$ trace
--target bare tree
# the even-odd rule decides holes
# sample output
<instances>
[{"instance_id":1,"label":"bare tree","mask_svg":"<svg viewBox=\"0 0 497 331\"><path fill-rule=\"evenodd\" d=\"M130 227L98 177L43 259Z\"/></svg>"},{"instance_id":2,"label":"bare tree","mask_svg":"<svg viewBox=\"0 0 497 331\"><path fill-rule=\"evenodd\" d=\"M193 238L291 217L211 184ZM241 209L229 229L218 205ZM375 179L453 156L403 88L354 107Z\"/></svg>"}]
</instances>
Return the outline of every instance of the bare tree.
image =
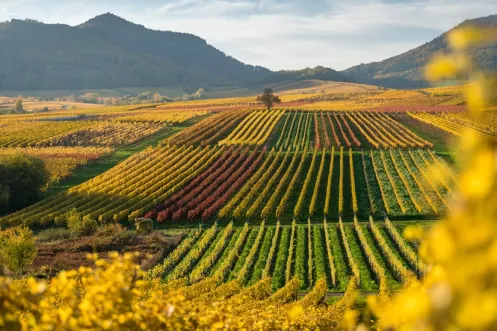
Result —
<instances>
[{"instance_id":1,"label":"bare tree","mask_svg":"<svg viewBox=\"0 0 497 331\"><path fill-rule=\"evenodd\" d=\"M273 94L273 90L270 88L265 88L263 95L257 97L257 101L263 103L266 107L269 112L275 103L280 103L281 101L279 97Z\"/></svg>"}]
</instances>

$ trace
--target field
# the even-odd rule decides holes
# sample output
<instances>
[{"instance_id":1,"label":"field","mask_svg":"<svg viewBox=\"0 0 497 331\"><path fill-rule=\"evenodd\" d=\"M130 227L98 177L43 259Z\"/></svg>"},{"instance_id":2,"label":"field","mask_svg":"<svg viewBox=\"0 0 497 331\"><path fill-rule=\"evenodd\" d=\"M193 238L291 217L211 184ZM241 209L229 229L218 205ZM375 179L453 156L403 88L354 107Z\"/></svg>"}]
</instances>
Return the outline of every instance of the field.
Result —
<instances>
[{"instance_id":1,"label":"field","mask_svg":"<svg viewBox=\"0 0 497 331\"><path fill-rule=\"evenodd\" d=\"M18 153L26 154L40 159L44 161L46 169L50 175L50 179L49 186L67 178L73 173L76 168L85 166L87 164L113 152L113 148L105 147L48 147L46 148L0 148L0 156Z\"/></svg>"},{"instance_id":2,"label":"field","mask_svg":"<svg viewBox=\"0 0 497 331\"><path fill-rule=\"evenodd\" d=\"M102 95L79 95L90 91L29 91L44 100L73 93L51 102L11 91L0 98L0 330L497 330L497 98L496 15L467 20L429 43L380 62L365 63L340 71L322 67L268 72L265 67L247 66L190 34L153 31L107 12L77 26L46 24L31 19L0 22L0 40L13 44L0 52L0 62L8 64L0 75L2 88L61 88L162 85L175 87L112 88L92 91ZM314 40L306 39L305 47L279 58L274 40L271 54L247 47L246 58L261 55L276 56L280 66L312 49ZM195 27L210 20L211 7L186 8L169 2L164 9L179 16L200 10ZM405 24L425 8L414 3L407 9L396 3L380 8L384 13L401 13ZM362 19L363 13L342 4L331 13L338 18ZM320 35L321 16L313 29L306 29L305 19L290 23L299 29L298 36ZM265 10L287 8L265 2L249 15L252 21ZM336 46L331 54L309 54L335 61L348 50ZM253 38L258 27L252 26L243 39L261 41L268 36ZM275 13L267 17L283 31L285 24ZM369 30L363 43L378 41ZM357 23L348 38L365 27ZM63 100L91 101L99 104L70 103ZM386 49L368 49L377 56ZM247 9L236 2L237 13ZM475 1L471 12L482 10ZM368 82L379 86L339 81ZM229 22L236 31L237 18ZM354 57L340 59L342 65Z\"/></svg>"},{"instance_id":3,"label":"field","mask_svg":"<svg viewBox=\"0 0 497 331\"><path fill-rule=\"evenodd\" d=\"M56 110L60 109L91 108L97 108L102 106L97 104L80 103L76 102L48 101L40 101L30 98L26 99L28 100L23 100L23 109L28 112L44 110L45 109ZM6 108L13 108L17 99L18 95L24 95L20 92L16 94L7 93L12 97L0 97L0 110Z\"/></svg>"},{"instance_id":4,"label":"field","mask_svg":"<svg viewBox=\"0 0 497 331\"><path fill-rule=\"evenodd\" d=\"M422 276L426 267L416 257L415 249L403 239L398 230L388 219L384 222L375 222L371 219L369 223L358 223L348 224L340 223L303 224L281 225L269 226L264 223L258 226L249 226L247 222L243 227L235 227L231 222L224 228L214 225L204 230L194 230L183 241L163 262L150 270L151 274L172 281L185 277L193 284L210 277L219 277L224 283L235 279L245 286L250 286L267 277L272 277L272 286L275 291L294 279L300 280L300 289L304 291L312 288L318 280L325 279L330 291L345 292L350 276L355 275L359 281L359 287L365 291L376 291L383 282L391 289L398 289L409 277Z\"/></svg>"},{"instance_id":5,"label":"field","mask_svg":"<svg viewBox=\"0 0 497 331\"><path fill-rule=\"evenodd\" d=\"M187 279L188 284L201 283L213 278L227 284L235 280L245 287L255 286L270 276L272 292L292 285L293 279L298 279L298 291L307 292L319 285L330 292L346 292L352 275L362 291L378 291L383 288L398 289L411 278L422 278L426 267L417 256L417 247L402 237L405 225L417 224L427 228L445 213L457 181L456 171L447 147L451 138L462 134L467 129L495 138L495 111L488 111L484 121L462 113L456 101L462 99L455 88L441 92L388 90L380 91L361 86L314 85L300 86L298 93L282 95L283 103L268 112L251 97L205 100L138 107L128 106L50 111L36 114L0 116L2 154L22 152L44 159L55 181L66 179L65 183L37 203L0 218L2 228L25 224L42 231L64 227L69 217L75 213L83 220L96 220L98 224L118 223L133 228L135 219L142 217L153 220L154 226L162 231L183 231L183 239L149 268L149 274L171 282ZM105 160L120 151L129 151L104 166Z\"/></svg>"},{"instance_id":6,"label":"field","mask_svg":"<svg viewBox=\"0 0 497 331\"><path fill-rule=\"evenodd\" d=\"M325 217L336 220L341 214L350 221L354 215L385 215L402 218L424 218L439 214L444 210L447 195L453 184L453 177L438 188L425 173L427 168L439 165L449 176L454 174L445 161L429 150L411 149L372 150L368 153L345 150L326 152L294 152L272 149L252 150L248 147L186 146L165 145L147 150L128 159L109 171L88 181L18 212L0 219L3 224L50 224L59 221L74 209L83 216L103 221L131 221L135 218L145 216L166 223L187 220L191 222L202 221L214 221L216 217L227 218L233 217L239 220L268 219L301 219Z\"/></svg>"},{"instance_id":7,"label":"field","mask_svg":"<svg viewBox=\"0 0 497 331\"><path fill-rule=\"evenodd\" d=\"M96 93L100 96L105 98L116 97L122 97L126 95L136 95L146 92L156 93L173 98L178 97L191 93L177 88L165 87L123 87L125 88L101 89L77 90L27 91L0 91L0 95L7 96L5 101L13 104L18 95L38 97L51 97L55 98L64 97L70 95L82 95L86 93ZM376 86L359 84L330 82L318 80L305 80L298 82L284 82L267 85L277 91L285 94L308 93L320 93L324 91L329 93L338 92L354 92L378 89ZM206 91L206 97L210 99L219 98L226 98L244 96L255 96L260 93L260 89L250 88L237 88L227 87L225 88L212 88ZM60 104L55 103L53 108L60 108ZM2 97L0 97L0 104L3 102ZM84 108L78 106L76 108ZM44 105L40 108L46 107Z\"/></svg>"},{"instance_id":8,"label":"field","mask_svg":"<svg viewBox=\"0 0 497 331\"><path fill-rule=\"evenodd\" d=\"M141 148L135 148L145 141L142 149L147 147L146 143L152 138L170 136L186 126L196 122L210 113L206 110L176 110L145 107L130 106L118 107L95 107L80 109L71 109L51 111L39 113L7 115L0 116L0 127L2 134L0 138L0 155L8 155L16 153L24 153L43 160L50 175L50 180L47 190L70 178L77 169L87 166L92 166L99 162L105 162L110 155L127 154L127 150L135 152Z\"/></svg>"}]
</instances>

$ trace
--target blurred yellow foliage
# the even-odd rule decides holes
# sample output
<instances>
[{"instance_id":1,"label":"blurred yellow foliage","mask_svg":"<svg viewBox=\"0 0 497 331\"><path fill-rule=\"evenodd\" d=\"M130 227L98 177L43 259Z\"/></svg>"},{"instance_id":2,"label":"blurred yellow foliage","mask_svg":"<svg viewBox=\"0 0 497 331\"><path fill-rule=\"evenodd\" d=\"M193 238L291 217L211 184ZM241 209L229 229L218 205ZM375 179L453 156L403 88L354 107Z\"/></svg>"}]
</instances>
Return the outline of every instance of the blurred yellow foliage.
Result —
<instances>
[{"instance_id":1,"label":"blurred yellow foliage","mask_svg":"<svg viewBox=\"0 0 497 331\"><path fill-rule=\"evenodd\" d=\"M374 326L379 329L420 330L495 330L497 326L497 248L497 148L495 140L491 136L479 134L473 131L461 135L460 145L464 155L461 155L460 192L455 196L447 218L434 226L423 235L416 229L406 229L406 236L413 238L423 237L420 247L420 254L431 267L423 281L411 284L408 288L393 296L391 300L383 304L371 300L369 307L378 319ZM464 73L476 80L474 84L467 85L465 93L467 97L469 111L476 112L475 117L495 96L495 90L489 89L489 77L473 72L469 63L469 48L494 40L497 34L490 35L488 30L467 27L461 30L454 30L447 39L456 53L438 58L427 67L427 75L429 79L438 79Z\"/></svg>"},{"instance_id":2,"label":"blurred yellow foliage","mask_svg":"<svg viewBox=\"0 0 497 331\"><path fill-rule=\"evenodd\" d=\"M98 259L95 254L89 254L89 258L95 261L95 268L81 267L77 270L63 271L49 281L39 281L33 278L15 280L0 278L0 329L7 330L218 330L318 329L327 330L337 329L344 313L354 306L357 282L352 279L343 298L331 305L321 304L327 292L326 280L321 279L316 287L300 300L294 301L300 288L299 281L294 279L275 293L271 293L272 278L264 278L250 287L243 288L237 280L219 285L215 276L186 287L184 278L166 284L155 278L143 280L144 272L133 262L135 254L120 255L111 252L108 260Z\"/></svg>"}]
</instances>

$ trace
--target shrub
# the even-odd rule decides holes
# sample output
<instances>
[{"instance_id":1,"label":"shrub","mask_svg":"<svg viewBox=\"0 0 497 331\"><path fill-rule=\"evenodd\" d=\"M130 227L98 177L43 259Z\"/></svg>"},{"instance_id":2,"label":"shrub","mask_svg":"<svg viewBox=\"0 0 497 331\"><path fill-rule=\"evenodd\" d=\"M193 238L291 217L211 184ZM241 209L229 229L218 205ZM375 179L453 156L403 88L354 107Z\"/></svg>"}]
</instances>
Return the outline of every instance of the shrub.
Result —
<instances>
[{"instance_id":1,"label":"shrub","mask_svg":"<svg viewBox=\"0 0 497 331\"><path fill-rule=\"evenodd\" d=\"M66 239L70 238L71 234L71 230L64 228L50 228L40 232L37 236L37 240L43 242L47 242L59 240Z\"/></svg>"},{"instance_id":2,"label":"shrub","mask_svg":"<svg viewBox=\"0 0 497 331\"><path fill-rule=\"evenodd\" d=\"M136 218L135 221L136 231L141 234L148 234L152 232L153 228L153 220L144 218Z\"/></svg>"},{"instance_id":3,"label":"shrub","mask_svg":"<svg viewBox=\"0 0 497 331\"><path fill-rule=\"evenodd\" d=\"M71 236L75 237L86 236L92 235L97 230L98 224L96 220L89 218L83 218L73 209L67 217L67 225L70 231Z\"/></svg>"},{"instance_id":4,"label":"shrub","mask_svg":"<svg viewBox=\"0 0 497 331\"><path fill-rule=\"evenodd\" d=\"M118 236L119 241L128 241L136 235L136 233L132 231L126 230L119 233Z\"/></svg>"},{"instance_id":5,"label":"shrub","mask_svg":"<svg viewBox=\"0 0 497 331\"><path fill-rule=\"evenodd\" d=\"M7 266L9 270L18 275L22 274L27 267L31 265L36 255L35 237L30 229L26 225L13 228L0 232L0 260Z\"/></svg>"},{"instance_id":6,"label":"shrub","mask_svg":"<svg viewBox=\"0 0 497 331\"><path fill-rule=\"evenodd\" d=\"M121 225L117 223L111 223L109 224L105 224L98 226L98 227L95 233L95 236L115 236L119 235L127 229Z\"/></svg>"},{"instance_id":7,"label":"shrub","mask_svg":"<svg viewBox=\"0 0 497 331\"><path fill-rule=\"evenodd\" d=\"M65 226L67 223L67 221L65 217L61 216L56 216L54 219L54 224L57 226Z\"/></svg>"}]
</instances>

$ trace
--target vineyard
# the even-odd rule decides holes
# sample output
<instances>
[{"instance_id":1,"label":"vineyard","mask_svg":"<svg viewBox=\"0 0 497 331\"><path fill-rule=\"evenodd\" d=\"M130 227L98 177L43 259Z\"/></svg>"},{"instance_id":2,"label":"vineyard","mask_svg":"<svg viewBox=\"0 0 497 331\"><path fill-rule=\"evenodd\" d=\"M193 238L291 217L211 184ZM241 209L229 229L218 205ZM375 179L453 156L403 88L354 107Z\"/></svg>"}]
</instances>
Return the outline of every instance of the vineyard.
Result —
<instances>
[{"instance_id":1,"label":"vineyard","mask_svg":"<svg viewBox=\"0 0 497 331\"><path fill-rule=\"evenodd\" d=\"M58 182L70 176L76 168L81 167L89 163L98 159L103 156L111 153L113 149L106 147L50 147L46 148L0 148L0 156L18 153L26 154L40 159L44 161L46 169L50 175L49 187L52 183Z\"/></svg>"},{"instance_id":2,"label":"vineyard","mask_svg":"<svg viewBox=\"0 0 497 331\"><path fill-rule=\"evenodd\" d=\"M162 222L195 221L213 221L218 217L223 219L252 220L270 219L277 220L337 219L341 216L351 221L355 214L366 218L369 214L404 218L434 216L443 212L454 181L453 171L445 161L429 150L419 149L404 149L373 150L369 152L356 152L347 149L297 152L272 149L253 150L248 146L184 146L168 145L149 149L128 159L111 170L91 180L1 219L2 224L47 224L62 222L65 216L75 210L83 217L106 221L125 221L144 216ZM437 185L426 175L427 169L434 166L440 166L452 177L441 186Z\"/></svg>"},{"instance_id":3,"label":"vineyard","mask_svg":"<svg viewBox=\"0 0 497 331\"><path fill-rule=\"evenodd\" d=\"M0 147L36 147L59 146L116 146L133 143L147 136L164 129L164 125L153 123L129 122L95 121L75 121L33 121L27 122L17 121L8 123L2 126L2 132L4 133L0 139Z\"/></svg>"},{"instance_id":4,"label":"vineyard","mask_svg":"<svg viewBox=\"0 0 497 331\"><path fill-rule=\"evenodd\" d=\"M494 90L497 81L482 59L491 60L495 38L494 15L466 22L423 46L383 62L357 66L340 72L321 67L273 73L290 79L274 84L270 75L263 95L204 100L214 95L250 95L255 81L235 91L237 71L234 63L223 69L234 76L220 88L213 86L173 99L150 93L126 98L133 106L104 106L69 103L58 110L39 107L49 102L34 100L23 110L21 98L0 98L0 104L12 104L0 116L0 330L487 330L497 329L495 258L497 243L496 210L497 194L497 108ZM438 88L402 90L355 83L292 79L296 72L302 78L354 73L353 79L403 84L414 83L422 62L438 50L425 69L426 80ZM115 32L105 20L114 15L107 13L78 27ZM171 75L190 89L202 83L187 75ZM146 40L144 26L132 25L130 37ZM124 55L111 61L112 65L136 61ZM40 22L11 20L5 26L36 24ZM208 55L212 63L222 63L212 48ZM210 71L198 72L208 82ZM252 67L260 75L265 68ZM123 103L109 98L105 103Z\"/></svg>"},{"instance_id":5,"label":"vineyard","mask_svg":"<svg viewBox=\"0 0 497 331\"><path fill-rule=\"evenodd\" d=\"M448 113L444 112L430 113L414 113L408 112L409 116L420 121L436 127L440 129L456 136L460 136L465 132L470 129L479 133L493 137L497 137L497 111L490 111L485 113L483 117L476 118L466 113Z\"/></svg>"},{"instance_id":6,"label":"vineyard","mask_svg":"<svg viewBox=\"0 0 497 331\"><path fill-rule=\"evenodd\" d=\"M157 143L134 154L107 171L0 219L0 226L7 227L24 224L41 228L64 227L75 213L84 221L94 220L99 224L119 223L129 226L138 218L151 219L157 228L170 229L180 228L188 233L175 248L147 272L149 276L159 277L171 284L186 282L191 287L215 280L219 289L235 282L243 289L266 285L271 292L288 291L346 292L352 284L365 292L401 288L404 283L423 276L426 268L416 255L417 247L402 238L403 225L418 221L425 225L444 215L456 185L456 175L450 157L434 152L440 136L431 135L428 126L452 135L468 127L489 135L493 132L492 124L474 120L457 112L419 112L412 109L395 112L378 108L368 109L373 103L387 107L390 102L411 101L424 96L418 92L393 91L369 93L285 96L286 105L267 111L247 99L209 100L139 109L112 107L106 112L99 108L61 112L6 116L0 122L4 134L0 139L3 154L22 152L44 159L54 181L69 177L73 170L119 149L155 136ZM308 105L349 102L368 107L364 110L314 107ZM309 102L299 108L290 107L290 102ZM433 176L433 170L444 176Z\"/></svg>"},{"instance_id":7,"label":"vineyard","mask_svg":"<svg viewBox=\"0 0 497 331\"><path fill-rule=\"evenodd\" d=\"M152 137L163 137L171 135L196 121L210 114L207 110L189 110L167 109L131 106L120 107L96 107L85 109L66 110L43 112L20 115L5 115L0 118L0 156L21 153L30 155L44 161L46 169L50 175L50 180L46 189L71 177L77 169L99 162L102 157L115 153L119 154L123 150L132 149L143 141Z\"/></svg>"},{"instance_id":8,"label":"vineyard","mask_svg":"<svg viewBox=\"0 0 497 331\"><path fill-rule=\"evenodd\" d=\"M227 138L219 141L219 145L262 145L269 139L268 145L292 151L312 148L317 150L343 147L356 149L367 148L416 148L433 147L433 144L421 138L390 116L379 112L348 112L290 111L277 110L270 114L265 111L255 111L245 118L230 134Z\"/></svg>"},{"instance_id":9,"label":"vineyard","mask_svg":"<svg viewBox=\"0 0 497 331\"><path fill-rule=\"evenodd\" d=\"M310 290L322 280L330 291L344 292L348 286L350 277L355 276L360 289L373 292L383 286L396 290L409 280L423 275L425 267L415 254L416 248L404 240L395 225L387 219L383 222L375 222L371 217L368 223L340 223L330 224L328 222L285 225L276 224L268 227L264 222L256 226L251 226L247 223L242 227L234 227L232 222L223 228L215 224L202 230L194 230L159 264L149 271L150 276L163 278L170 283L187 277L189 285L197 283L209 278L214 278L221 282L237 281L243 286L251 286L270 276L272 289L277 290L291 284L296 278L301 291Z\"/></svg>"},{"instance_id":10,"label":"vineyard","mask_svg":"<svg viewBox=\"0 0 497 331\"><path fill-rule=\"evenodd\" d=\"M282 110L278 110L271 113L263 110L264 111L254 111L244 119L242 123L239 124L227 138L219 142L220 145L226 144L227 145L260 145L264 144L270 134L273 130L278 121L284 113Z\"/></svg>"}]
</instances>

